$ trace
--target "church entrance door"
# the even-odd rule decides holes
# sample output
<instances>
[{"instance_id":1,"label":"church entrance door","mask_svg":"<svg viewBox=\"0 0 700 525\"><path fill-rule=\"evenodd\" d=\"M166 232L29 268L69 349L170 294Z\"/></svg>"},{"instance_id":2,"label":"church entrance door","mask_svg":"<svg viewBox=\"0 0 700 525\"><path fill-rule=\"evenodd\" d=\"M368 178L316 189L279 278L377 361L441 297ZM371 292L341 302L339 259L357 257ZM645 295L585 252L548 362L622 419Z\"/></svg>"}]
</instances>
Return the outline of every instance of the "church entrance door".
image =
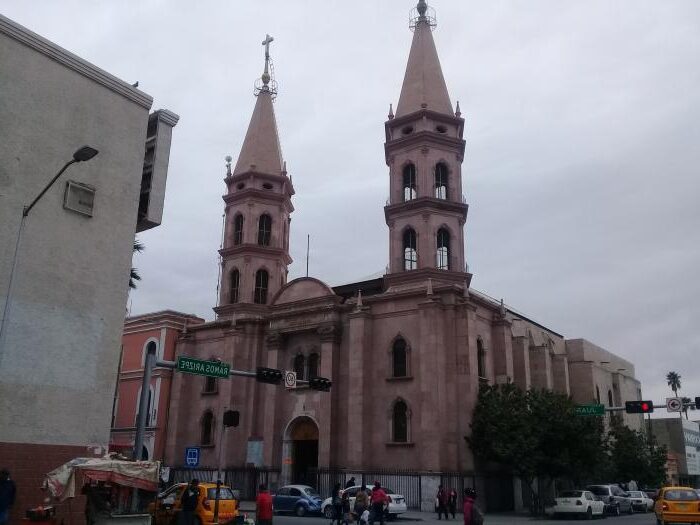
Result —
<instances>
[{"instance_id":1,"label":"church entrance door","mask_svg":"<svg viewBox=\"0 0 700 525\"><path fill-rule=\"evenodd\" d=\"M299 484L316 485L316 470L318 466L318 457L319 431L315 422L311 419L307 417L300 417L293 424L290 433L292 444L292 483Z\"/></svg>"}]
</instances>

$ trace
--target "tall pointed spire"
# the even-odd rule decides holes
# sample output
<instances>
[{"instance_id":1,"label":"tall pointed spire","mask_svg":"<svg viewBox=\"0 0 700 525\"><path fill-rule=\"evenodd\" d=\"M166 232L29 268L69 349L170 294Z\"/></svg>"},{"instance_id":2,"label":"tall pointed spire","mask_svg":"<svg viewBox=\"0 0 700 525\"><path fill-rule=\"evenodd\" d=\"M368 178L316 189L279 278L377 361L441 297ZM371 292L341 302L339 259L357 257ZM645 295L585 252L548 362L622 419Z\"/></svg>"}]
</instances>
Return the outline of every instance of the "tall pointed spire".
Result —
<instances>
[{"instance_id":1,"label":"tall pointed spire","mask_svg":"<svg viewBox=\"0 0 700 525\"><path fill-rule=\"evenodd\" d=\"M265 47L265 65L263 74L261 78L262 86L256 89L257 100L243 144L233 174L237 175L248 171L254 171L268 174L277 175L283 170L283 163L275 115L273 105L273 98L276 93L275 80L271 81L270 70L269 44L274 40L268 35L262 43Z\"/></svg>"},{"instance_id":2,"label":"tall pointed spire","mask_svg":"<svg viewBox=\"0 0 700 525\"><path fill-rule=\"evenodd\" d=\"M415 22L414 34L401 92L395 115L397 118L424 108L445 114L454 115L452 107L432 34L433 21L425 14L428 7L424 0L419 0L417 7L418 17Z\"/></svg>"}]
</instances>

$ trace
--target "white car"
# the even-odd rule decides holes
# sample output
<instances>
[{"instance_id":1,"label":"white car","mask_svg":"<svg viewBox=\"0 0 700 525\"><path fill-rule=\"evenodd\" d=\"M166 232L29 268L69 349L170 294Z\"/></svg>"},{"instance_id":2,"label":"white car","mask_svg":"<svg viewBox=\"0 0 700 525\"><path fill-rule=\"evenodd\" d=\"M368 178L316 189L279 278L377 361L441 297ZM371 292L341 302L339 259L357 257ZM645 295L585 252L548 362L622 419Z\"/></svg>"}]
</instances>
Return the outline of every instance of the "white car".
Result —
<instances>
[{"instance_id":1,"label":"white car","mask_svg":"<svg viewBox=\"0 0 700 525\"><path fill-rule=\"evenodd\" d=\"M574 515L588 519L604 516L605 506L603 502L596 499L592 492L585 490L562 491L556 499L554 505L546 508L545 511L547 515L555 517L567 515Z\"/></svg>"},{"instance_id":2,"label":"white car","mask_svg":"<svg viewBox=\"0 0 700 525\"><path fill-rule=\"evenodd\" d=\"M396 494L388 488L381 487L388 496L390 501L388 507L385 512L388 518L392 519L399 515L407 511L407 507L405 499L403 495ZM333 519L333 513L332 498L329 497L322 502L321 511L324 516L329 519ZM350 508L354 510L355 497L361 486L354 486L341 490L341 497L344 492L348 492L350 501ZM366 489L371 498L371 488L369 485Z\"/></svg>"},{"instance_id":3,"label":"white car","mask_svg":"<svg viewBox=\"0 0 700 525\"><path fill-rule=\"evenodd\" d=\"M654 509L654 501L648 497L646 493L642 491L629 491L630 497L632 501L632 505L634 510L642 512L648 512Z\"/></svg>"}]
</instances>

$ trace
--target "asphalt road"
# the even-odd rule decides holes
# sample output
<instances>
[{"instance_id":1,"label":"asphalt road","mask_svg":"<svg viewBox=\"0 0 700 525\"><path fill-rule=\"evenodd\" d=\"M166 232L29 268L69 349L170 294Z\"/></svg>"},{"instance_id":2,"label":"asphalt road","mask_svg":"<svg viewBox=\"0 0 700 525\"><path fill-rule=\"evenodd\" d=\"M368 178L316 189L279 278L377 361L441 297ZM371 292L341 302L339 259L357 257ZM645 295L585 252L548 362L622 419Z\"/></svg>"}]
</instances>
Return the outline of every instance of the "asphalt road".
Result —
<instances>
[{"instance_id":1,"label":"asphalt road","mask_svg":"<svg viewBox=\"0 0 700 525\"><path fill-rule=\"evenodd\" d=\"M580 520L562 519L555 520L535 519L525 516L503 515L486 515L485 520L485 525L511 525L544 523L566 525L580 523ZM457 515L457 520L439 521L433 513L410 513L410 515L387 523L391 525L446 525L451 524L458 525L462 524L461 516ZM656 521L653 513L640 514L616 517L608 517L603 520L596 520L596 523L608 525L655 525ZM300 518L293 516L275 515L274 525L329 525L329 521L325 518L308 516Z\"/></svg>"}]
</instances>

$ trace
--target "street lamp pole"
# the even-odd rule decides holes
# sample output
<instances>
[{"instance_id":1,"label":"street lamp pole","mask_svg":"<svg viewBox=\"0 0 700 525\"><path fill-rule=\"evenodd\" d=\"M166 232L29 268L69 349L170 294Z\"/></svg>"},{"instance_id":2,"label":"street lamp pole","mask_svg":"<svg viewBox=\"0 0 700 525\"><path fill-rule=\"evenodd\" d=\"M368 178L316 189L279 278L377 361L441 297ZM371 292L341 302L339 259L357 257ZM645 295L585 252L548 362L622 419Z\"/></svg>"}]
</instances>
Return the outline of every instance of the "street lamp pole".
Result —
<instances>
[{"instance_id":1,"label":"street lamp pole","mask_svg":"<svg viewBox=\"0 0 700 525\"><path fill-rule=\"evenodd\" d=\"M15 273L19 256L22 236L26 218L31 210L56 181L66 170L72 164L89 160L99 153L97 150L89 146L83 146L74 153L72 159L66 163L29 205L23 207L21 219L17 235L13 257L10 272L8 288L4 303L2 319L0 322L0 367L5 349L8 325L8 321L10 316L15 278Z\"/></svg>"}]
</instances>

